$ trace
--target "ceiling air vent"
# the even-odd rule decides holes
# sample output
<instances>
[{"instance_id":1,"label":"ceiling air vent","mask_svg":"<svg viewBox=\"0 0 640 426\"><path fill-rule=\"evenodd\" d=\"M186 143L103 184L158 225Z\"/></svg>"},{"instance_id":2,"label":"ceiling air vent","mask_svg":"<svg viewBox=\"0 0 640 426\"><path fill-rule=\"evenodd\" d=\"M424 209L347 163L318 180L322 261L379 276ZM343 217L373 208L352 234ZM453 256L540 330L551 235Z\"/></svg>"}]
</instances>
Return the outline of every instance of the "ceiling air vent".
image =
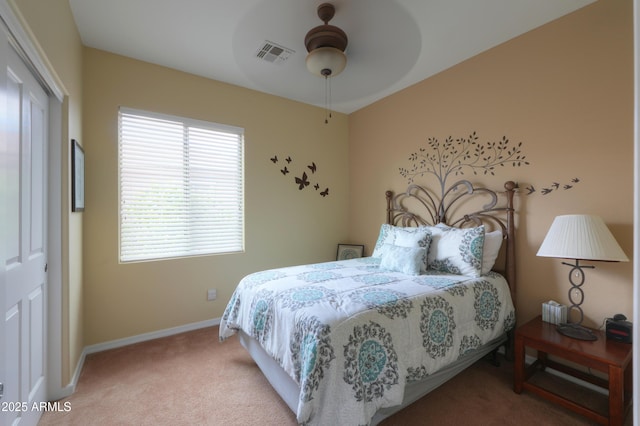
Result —
<instances>
[{"instance_id":1,"label":"ceiling air vent","mask_svg":"<svg viewBox=\"0 0 640 426\"><path fill-rule=\"evenodd\" d=\"M295 51L273 42L266 40L256 52L256 58L269 62L279 64L285 62Z\"/></svg>"}]
</instances>

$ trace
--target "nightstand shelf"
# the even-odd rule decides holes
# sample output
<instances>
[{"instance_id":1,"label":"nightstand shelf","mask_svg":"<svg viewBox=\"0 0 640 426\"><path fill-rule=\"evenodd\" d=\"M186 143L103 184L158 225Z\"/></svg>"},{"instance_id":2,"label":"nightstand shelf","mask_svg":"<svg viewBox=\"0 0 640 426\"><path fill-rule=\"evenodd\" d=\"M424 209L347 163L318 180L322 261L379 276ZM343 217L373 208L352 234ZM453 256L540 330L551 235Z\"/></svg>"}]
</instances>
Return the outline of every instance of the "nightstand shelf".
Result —
<instances>
[{"instance_id":1,"label":"nightstand shelf","mask_svg":"<svg viewBox=\"0 0 640 426\"><path fill-rule=\"evenodd\" d=\"M543 322L541 315L515 330L515 339L514 391L519 394L523 390L527 390L585 416L590 419L606 425L622 425L627 412L631 406L632 397L632 345L608 340L603 332L593 330L599 340L589 341L572 339L557 332L554 324ZM609 390L608 405L608 413L604 414L584 405L528 381L539 369L548 367ZM600 378L549 359L549 355L607 374L609 380ZM525 367L525 348L537 349L537 359L530 367Z\"/></svg>"}]
</instances>

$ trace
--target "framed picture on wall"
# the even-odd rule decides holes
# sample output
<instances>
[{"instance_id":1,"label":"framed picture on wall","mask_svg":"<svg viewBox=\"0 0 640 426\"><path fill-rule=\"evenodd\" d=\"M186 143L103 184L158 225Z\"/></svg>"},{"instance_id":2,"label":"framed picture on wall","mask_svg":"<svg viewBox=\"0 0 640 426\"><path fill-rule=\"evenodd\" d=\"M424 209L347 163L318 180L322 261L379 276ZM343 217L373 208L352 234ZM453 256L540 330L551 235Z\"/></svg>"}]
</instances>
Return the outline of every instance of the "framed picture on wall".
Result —
<instances>
[{"instance_id":1,"label":"framed picture on wall","mask_svg":"<svg viewBox=\"0 0 640 426\"><path fill-rule=\"evenodd\" d=\"M76 140L72 139L71 150L72 191L72 212L80 212L84 211L85 204L84 195L84 152L81 146Z\"/></svg>"},{"instance_id":2,"label":"framed picture on wall","mask_svg":"<svg viewBox=\"0 0 640 426\"><path fill-rule=\"evenodd\" d=\"M340 244L338 244L337 253L337 260L344 260L363 257L364 245Z\"/></svg>"}]
</instances>

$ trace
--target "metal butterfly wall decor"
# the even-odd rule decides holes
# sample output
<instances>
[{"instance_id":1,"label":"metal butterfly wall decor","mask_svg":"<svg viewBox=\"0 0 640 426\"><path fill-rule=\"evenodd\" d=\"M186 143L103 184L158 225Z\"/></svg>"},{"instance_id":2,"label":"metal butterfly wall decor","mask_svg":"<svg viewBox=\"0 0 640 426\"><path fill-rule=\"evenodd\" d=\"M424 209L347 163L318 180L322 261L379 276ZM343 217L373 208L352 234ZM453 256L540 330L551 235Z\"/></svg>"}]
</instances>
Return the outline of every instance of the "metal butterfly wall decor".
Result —
<instances>
[{"instance_id":1,"label":"metal butterfly wall decor","mask_svg":"<svg viewBox=\"0 0 640 426\"><path fill-rule=\"evenodd\" d=\"M323 198L329 195L329 188L327 187L322 191L320 191L321 186L319 182L315 181L311 186L311 182L315 180L316 174L318 167L315 162L307 163L302 163L305 165L296 174L294 167L294 161L290 155L287 155L285 159L286 163L282 168L280 168L278 155L275 155L269 159L272 163L278 167L282 175L286 177L289 173L294 172L294 177L293 181L298 188L301 191L310 186L314 188ZM310 174L306 174L308 170ZM291 170L287 167L292 167Z\"/></svg>"},{"instance_id":2,"label":"metal butterfly wall decor","mask_svg":"<svg viewBox=\"0 0 640 426\"><path fill-rule=\"evenodd\" d=\"M302 177L298 178L299 177L295 177L295 181L299 186L299 190L301 190L305 188L305 187L309 185L309 181L308 181L306 172L303 172Z\"/></svg>"}]
</instances>

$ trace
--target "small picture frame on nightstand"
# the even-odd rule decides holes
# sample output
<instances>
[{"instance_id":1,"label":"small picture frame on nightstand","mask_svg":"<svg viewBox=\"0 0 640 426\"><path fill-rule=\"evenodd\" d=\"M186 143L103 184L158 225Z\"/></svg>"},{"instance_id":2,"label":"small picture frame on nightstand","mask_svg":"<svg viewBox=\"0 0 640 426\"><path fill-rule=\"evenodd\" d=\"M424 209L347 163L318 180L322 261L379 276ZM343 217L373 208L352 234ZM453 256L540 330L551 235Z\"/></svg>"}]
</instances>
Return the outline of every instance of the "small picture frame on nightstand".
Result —
<instances>
[{"instance_id":1,"label":"small picture frame on nightstand","mask_svg":"<svg viewBox=\"0 0 640 426\"><path fill-rule=\"evenodd\" d=\"M346 260L350 259L359 258L363 256L364 249L364 245L342 244L338 244L336 260L340 261L341 260Z\"/></svg>"}]
</instances>

